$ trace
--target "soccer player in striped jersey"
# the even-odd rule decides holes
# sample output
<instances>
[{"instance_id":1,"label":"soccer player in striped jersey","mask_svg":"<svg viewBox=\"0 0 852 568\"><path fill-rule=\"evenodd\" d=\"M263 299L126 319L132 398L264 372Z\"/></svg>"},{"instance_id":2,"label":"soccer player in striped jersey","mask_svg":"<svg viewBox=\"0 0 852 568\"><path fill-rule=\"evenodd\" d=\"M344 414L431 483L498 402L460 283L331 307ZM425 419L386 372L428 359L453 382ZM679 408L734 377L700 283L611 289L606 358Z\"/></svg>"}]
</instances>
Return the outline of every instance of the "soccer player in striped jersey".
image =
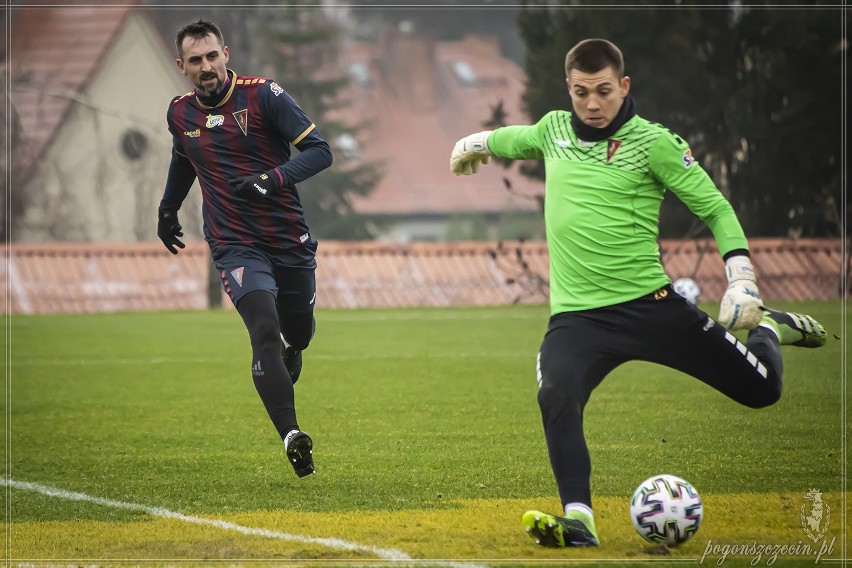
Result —
<instances>
[{"instance_id":1,"label":"soccer player in striped jersey","mask_svg":"<svg viewBox=\"0 0 852 568\"><path fill-rule=\"evenodd\" d=\"M583 411L593 389L616 367L630 360L650 361L688 373L741 404L754 408L769 406L781 398L782 360L779 345L821 347L827 337L822 326L808 316L774 311L763 307L749 255L747 240L733 209L678 135L636 114L620 50L608 40L592 39L581 41L566 54L565 73L573 111L553 110L533 125L504 127L467 136L457 143L451 155L451 171L461 176L474 173L493 156L512 159L544 159L546 171L545 220L550 262L550 322L537 359L538 399L551 464L564 510L558 515L529 510L521 519L529 535L541 546L597 546L599 541L593 518L590 484L591 464L583 430ZM726 266L729 284L716 321L674 292L662 265L657 241L660 206L666 190L672 191L710 227ZM744 345L730 333L740 329L751 330Z\"/></svg>"},{"instance_id":2,"label":"soccer player in striped jersey","mask_svg":"<svg viewBox=\"0 0 852 568\"><path fill-rule=\"evenodd\" d=\"M332 165L332 152L312 121L278 83L264 77L243 77L226 67L230 52L217 25L200 19L183 27L176 35L177 67L194 85L194 91L174 98L168 106L167 123L173 138L173 151L164 193L159 208L158 236L173 255L184 247L178 211L196 177L203 197L203 231L224 287L246 325L252 348L251 374L257 391L285 447L286 455L300 478L314 473L311 438L299 428L296 416L293 387L301 372L302 354L314 334L315 276L317 242L311 237L303 212L296 185ZM300 152L292 157L291 145Z\"/></svg>"}]
</instances>

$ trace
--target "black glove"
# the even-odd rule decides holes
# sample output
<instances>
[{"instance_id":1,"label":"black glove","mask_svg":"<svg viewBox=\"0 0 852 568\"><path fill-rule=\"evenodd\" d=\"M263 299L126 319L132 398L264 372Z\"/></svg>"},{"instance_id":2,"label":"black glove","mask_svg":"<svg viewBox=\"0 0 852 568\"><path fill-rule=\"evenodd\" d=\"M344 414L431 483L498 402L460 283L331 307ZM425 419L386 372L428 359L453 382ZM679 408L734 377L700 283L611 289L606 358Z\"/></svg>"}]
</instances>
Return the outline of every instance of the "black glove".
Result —
<instances>
[{"instance_id":1,"label":"black glove","mask_svg":"<svg viewBox=\"0 0 852 568\"><path fill-rule=\"evenodd\" d=\"M280 179L277 173L272 170L267 171L267 172L230 180L229 184L235 188L235 192L239 195L248 196L255 196L263 198L268 198L273 196L280 188Z\"/></svg>"},{"instance_id":2,"label":"black glove","mask_svg":"<svg viewBox=\"0 0 852 568\"><path fill-rule=\"evenodd\" d=\"M173 254L179 254L175 247L176 246L182 249L186 246L176 237L183 237L182 227L178 220L177 211L165 210L160 209L158 213L158 223L157 234L167 249Z\"/></svg>"}]
</instances>

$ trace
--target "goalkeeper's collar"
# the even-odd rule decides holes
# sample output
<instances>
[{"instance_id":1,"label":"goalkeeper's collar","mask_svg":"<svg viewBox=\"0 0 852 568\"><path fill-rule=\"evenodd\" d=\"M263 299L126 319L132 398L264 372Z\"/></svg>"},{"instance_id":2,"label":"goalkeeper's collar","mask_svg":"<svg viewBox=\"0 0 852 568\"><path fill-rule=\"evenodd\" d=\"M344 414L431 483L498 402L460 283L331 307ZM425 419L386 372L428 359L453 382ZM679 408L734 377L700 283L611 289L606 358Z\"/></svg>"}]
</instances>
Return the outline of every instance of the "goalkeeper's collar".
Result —
<instances>
[{"instance_id":1,"label":"goalkeeper's collar","mask_svg":"<svg viewBox=\"0 0 852 568\"><path fill-rule=\"evenodd\" d=\"M573 129L579 139L584 141L593 142L601 141L610 137L616 132L629 120L636 114L635 109L635 102L632 96L628 95L624 100L619 111L611 123L603 128L596 128L583 123L576 113L572 113L570 121Z\"/></svg>"}]
</instances>

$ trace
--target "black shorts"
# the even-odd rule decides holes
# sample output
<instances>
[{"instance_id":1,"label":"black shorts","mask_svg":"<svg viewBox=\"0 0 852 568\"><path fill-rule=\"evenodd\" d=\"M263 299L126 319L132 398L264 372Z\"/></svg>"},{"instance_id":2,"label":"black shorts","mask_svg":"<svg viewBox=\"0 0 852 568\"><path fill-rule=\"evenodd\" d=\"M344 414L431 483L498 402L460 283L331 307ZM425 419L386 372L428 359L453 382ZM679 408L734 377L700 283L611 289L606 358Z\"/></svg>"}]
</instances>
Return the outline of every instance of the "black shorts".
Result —
<instances>
[{"instance_id":1,"label":"black shorts","mask_svg":"<svg viewBox=\"0 0 852 568\"><path fill-rule=\"evenodd\" d=\"M630 302L588 310L558 314L551 317L549 328L542 343L537 366L537 377L540 387L546 394L553 389L569 394L583 406L592 392L607 374L623 363L634 360L647 361L671 367L696 378L742 404L757 407L773 402L780 396L781 360L777 342L769 341L766 329L758 328L752 332L745 344L703 312L674 292L670 285Z\"/></svg>"},{"instance_id":2,"label":"black shorts","mask_svg":"<svg viewBox=\"0 0 852 568\"><path fill-rule=\"evenodd\" d=\"M244 295L257 290L267 290L276 297L279 308L295 312L311 312L315 304L316 296L315 272L316 266L315 254L317 246L316 242L312 242L293 252L273 254L254 248L237 245L217 246L212 252L212 260L221 278L224 289L235 306Z\"/></svg>"}]
</instances>

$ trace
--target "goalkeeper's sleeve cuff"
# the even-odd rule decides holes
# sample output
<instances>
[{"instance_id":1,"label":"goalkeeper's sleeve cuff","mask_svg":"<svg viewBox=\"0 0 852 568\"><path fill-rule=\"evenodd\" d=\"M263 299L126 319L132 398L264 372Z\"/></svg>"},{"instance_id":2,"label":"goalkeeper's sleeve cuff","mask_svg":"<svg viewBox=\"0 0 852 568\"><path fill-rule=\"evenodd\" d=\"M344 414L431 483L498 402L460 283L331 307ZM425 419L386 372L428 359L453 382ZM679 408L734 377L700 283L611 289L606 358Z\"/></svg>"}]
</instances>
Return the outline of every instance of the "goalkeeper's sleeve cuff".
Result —
<instances>
[{"instance_id":1,"label":"goalkeeper's sleeve cuff","mask_svg":"<svg viewBox=\"0 0 852 568\"><path fill-rule=\"evenodd\" d=\"M729 251L722 256L724 262L731 258L737 256L741 256L750 257L750 253L748 249L736 249Z\"/></svg>"},{"instance_id":2,"label":"goalkeeper's sleeve cuff","mask_svg":"<svg viewBox=\"0 0 852 568\"><path fill-rule=\"evenodd\" d=\"M471 135L467 137L465 150L475 154L492 155L487 143L488 139L493 131L483 131Z\"/></svg>"},{"instance_id":3,"label":"goalkeeper's sleeve cuff","mask_svg":"<svg viewBox=\"0 0 852 568\"><path fill-rule=\"evenodd\" d=\"M755 282L756 280L753 267L749 256L730 256L725 262L727 278L729 283L740 280L748 280Z\"/></svg>"}]
</instances>

